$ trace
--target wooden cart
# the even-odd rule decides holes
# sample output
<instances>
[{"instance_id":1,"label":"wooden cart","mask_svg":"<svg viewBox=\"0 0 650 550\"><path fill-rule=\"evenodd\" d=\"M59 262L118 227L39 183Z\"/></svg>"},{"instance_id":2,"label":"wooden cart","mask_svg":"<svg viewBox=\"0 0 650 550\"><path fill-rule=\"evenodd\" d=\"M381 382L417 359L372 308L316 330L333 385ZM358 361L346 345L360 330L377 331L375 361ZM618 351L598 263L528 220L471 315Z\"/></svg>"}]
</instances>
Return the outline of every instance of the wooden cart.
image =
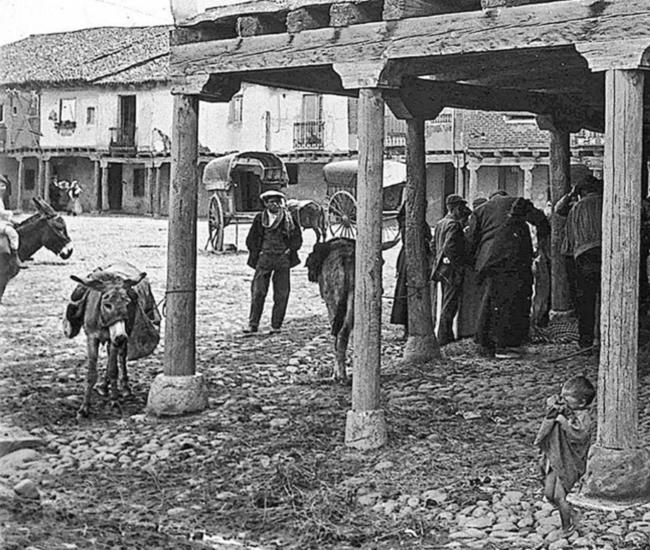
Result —
<instances>
[{"instance_id":1,"label":"wooden cart","mask_svg":"<svg viewBox=\"0 0 650 550\"><path fill-rule=\"evenodd\" d=\"M327 223L332 237L341 237L356 238L357 230L357 207L356 196L358 165L358 160L333 161L323 167L323 173L327 186ZM386 243L394 241L399 231L397 220L397 213L402 202L402 195L406 180L406 164L397 161L385 160L383 170L383 205L382 228L382 242Z\"/></svg>"},{"instance_id":2,"label":"wooden cart","mask_svg":"<svg viewBox=\"0 0 650 550\"><path fill-rule=\"evenodd\" d=\"M262 192L269 190L283 190L289 184L286 168L280 157L268 152L248 151L228 155L214 159L206 165L203 175L204 188L211 193L208 210L208 236L205 247L221 253L224 249L224 228L231 223L236 223L236 236L235 249L238 245L238 223L249 223L262 206L259 196Z\"/></svg>"}]
</instances>

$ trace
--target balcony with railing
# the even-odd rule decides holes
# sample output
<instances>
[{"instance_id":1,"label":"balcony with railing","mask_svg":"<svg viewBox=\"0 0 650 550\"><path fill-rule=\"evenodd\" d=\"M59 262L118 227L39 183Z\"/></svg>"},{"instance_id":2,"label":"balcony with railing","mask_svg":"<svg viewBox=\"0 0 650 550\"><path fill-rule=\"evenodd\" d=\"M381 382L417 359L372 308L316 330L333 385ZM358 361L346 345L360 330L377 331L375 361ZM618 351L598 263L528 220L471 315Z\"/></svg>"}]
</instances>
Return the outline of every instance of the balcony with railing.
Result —
<instances>
[{"instance_id":1,"label":"balcony with railing","mask_svg":"<svg viewBox=\"0 0 650 550\"><path fill-rule=\"evenodd\" d=\"M309 121L307 122L296 122L293 126L293 146L294 150L305 150L316 151L324 149L324 133L325 121Z\"/></svg>"},{"instance_id":2,"label":"balcony with railing","mask_svg":"<svg viewBox=\"0 0 650 550\"><path fill-rule=\"evenodd\" d=\"M136 154L135 126L127 126L125 127L111 127L109 130L111 135L109 145L109 149L112 154Z\"/></svg>"},{"instance_id":3,"label":"balcony with railing","mask_svg":"<svg viewBox=\"0 0 650 550\"><path fill-rule=\"evenodd\" d=\"M406 146L406 138L407 128L405 120L398 119L392 115L386 115L384 124L385 126L385 148L404 147Z\"/></svg>"}]
</instances>

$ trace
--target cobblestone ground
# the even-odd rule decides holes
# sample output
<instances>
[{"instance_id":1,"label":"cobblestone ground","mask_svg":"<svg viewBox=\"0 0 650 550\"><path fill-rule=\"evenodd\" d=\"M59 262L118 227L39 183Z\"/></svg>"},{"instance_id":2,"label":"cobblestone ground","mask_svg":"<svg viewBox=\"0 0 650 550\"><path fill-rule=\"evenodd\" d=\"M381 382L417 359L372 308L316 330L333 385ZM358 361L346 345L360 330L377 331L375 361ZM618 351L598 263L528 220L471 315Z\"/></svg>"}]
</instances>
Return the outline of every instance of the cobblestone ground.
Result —
<instances>
[{"instance_id":1,"label":"cobblestone ground","mask_svg":"<svg viewBox=\"0 0 650 550\"><path fill-rule=\"evenodd\" d=\"M581 357L551 365L546 359L570 352L571 346L531 346L525 360L500 362L477 359L469 341L451 344L439 364L411 366L399 361L403 344L395 327L384 327L382 382L382 400L389 428L389 444L379 452L354 453L343 446L345 414L350 407L349 388L327 382L333 358L323 304L303 268L296 268L285 332L244 339L238 333L247 320L251 274L244 254L198 254L197 368L209 379L210 408L202 414L180 419L154 419L143 414L148 386L162 367L162 344L152 356L129 366L135 397L125 400L119 412L96 396L92 418L78 425L76 418L85 376L85 345L82 336L69 341L61 335L61 314L74 284L69 275L80 275L119 259L129 261L148 273L157 300L165 295L166 221L127 217L66 217L75 248L67 263L42 250L8 287L0 313L2 322L0 400L4 419L42 438L46 444L11 471L0 472L11 484L28 477L40 493L40 501L14 499L8 507L0 490L0 549L106 548L498 548L649 548L650 511L641 507L609 512L583 510L580 530L567 538L559 528L558 514L542 501L533 440L547 395L556 391L567 376L584 372L596 380L596 359ZM648 439L648 376L642 364L640 409L643 440ZM385 295L392 295L396 249L385 254ZM201 249L207 229L203 221L198 229ZM302 259L314 243L309 231ZM226 242L234 242L234 228L228 228ZM238 240L243 243L247 227L241 227Z\"/></svg>"}]
</instances>

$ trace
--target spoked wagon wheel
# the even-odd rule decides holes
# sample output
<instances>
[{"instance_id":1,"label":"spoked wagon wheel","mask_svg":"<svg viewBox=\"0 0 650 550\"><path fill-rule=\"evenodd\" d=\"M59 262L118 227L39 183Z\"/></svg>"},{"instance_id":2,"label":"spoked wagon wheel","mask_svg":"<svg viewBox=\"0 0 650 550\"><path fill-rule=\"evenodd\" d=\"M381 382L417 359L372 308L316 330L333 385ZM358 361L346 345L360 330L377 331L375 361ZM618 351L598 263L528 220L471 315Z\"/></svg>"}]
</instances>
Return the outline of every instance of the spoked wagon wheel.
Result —
<instances>
[{"instance_id":1,"label":"spoked wagon wheel","mask_svg":"<svg viewBox=\"0 0 650 550\"><path fill-rule=\"evenodd\" d=\"M357 204L355 199L348 191L337 191L330 199L327 206L327 220L330 231L333 237L343 237L355 239L357 232Z\"/></svg>"},{"instance_id":2,"label":"spoked wagon wheel","mask_svg":"<svg viewBox=\"0 0 650 550\"><path fill-rule=\"evenodd\" d=\"M219 197L215 194L210 199L208 211L208 225L209 235L205 247L206 250L210 245L213 251L219 252L223 251L224 237L224 218L223 209Z\"/></svg>"}]
</instances>

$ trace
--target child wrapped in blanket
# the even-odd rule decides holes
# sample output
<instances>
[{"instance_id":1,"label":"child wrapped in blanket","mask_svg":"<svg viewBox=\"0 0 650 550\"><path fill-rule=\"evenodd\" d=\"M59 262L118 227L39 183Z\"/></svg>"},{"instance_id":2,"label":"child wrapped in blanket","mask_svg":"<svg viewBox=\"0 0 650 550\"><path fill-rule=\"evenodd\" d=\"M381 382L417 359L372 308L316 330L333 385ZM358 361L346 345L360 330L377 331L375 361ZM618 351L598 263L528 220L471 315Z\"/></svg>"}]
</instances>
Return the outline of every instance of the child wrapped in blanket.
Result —
<instances>
[{"instance_id":1,"label":"child wrapped in blanket","mask_svg":"<svg viewBox=\"0 0 650 550\"><path fill-rule=\"evenodd\" d=\"M540 448L544 456L543 472L545 477L544 492L547 499L558 508L563 530L568 534L574 531L577 526L576 515L566 498L576 482L584 475L594 422L589 407L593 401L596 393L594 387L585 376L576 376L566 381L562 387L560 395L551 396L547 401L547 411L534 443Z\"/></svg>"}]
</instances>

